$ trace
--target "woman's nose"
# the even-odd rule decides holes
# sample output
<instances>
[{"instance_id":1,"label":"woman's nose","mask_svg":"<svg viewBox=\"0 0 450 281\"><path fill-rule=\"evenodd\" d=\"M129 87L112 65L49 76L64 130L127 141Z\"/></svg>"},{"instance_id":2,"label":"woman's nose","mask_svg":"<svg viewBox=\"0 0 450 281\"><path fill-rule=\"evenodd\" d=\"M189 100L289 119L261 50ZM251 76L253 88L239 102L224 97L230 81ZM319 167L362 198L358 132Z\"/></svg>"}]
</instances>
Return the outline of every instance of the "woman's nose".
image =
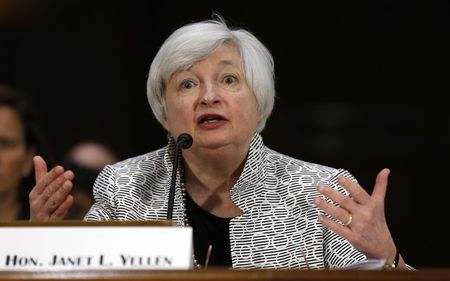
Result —
<instances>
[{"instance_id":1,"label":"woman's nose","mask_svg":"<svg viewBox=\"0 0 450 281\"><path fill-rule=\"evenodd\" d=\"M201 103L207 105L214 104L220 102L220 98L217 91L214 86L210 84L206 84L203 88L201 94Z\"/></svg>"}]
</instances>

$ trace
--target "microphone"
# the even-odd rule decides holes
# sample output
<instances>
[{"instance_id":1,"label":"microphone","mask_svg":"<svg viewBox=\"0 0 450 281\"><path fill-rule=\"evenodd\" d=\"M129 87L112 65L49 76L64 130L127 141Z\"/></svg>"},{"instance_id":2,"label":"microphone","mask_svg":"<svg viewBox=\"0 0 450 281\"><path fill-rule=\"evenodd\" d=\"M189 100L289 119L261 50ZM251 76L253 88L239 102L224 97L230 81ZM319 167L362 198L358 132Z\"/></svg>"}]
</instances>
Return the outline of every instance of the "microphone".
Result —
<instances>
[{"instance_id":1,"label":"microphone","mask_svg":"<svg viewBox=\"0 0 450 281\"><path fill-rule=\"evenodd\" d=\"M169 193L169 197L167 215L167 220L171 220L173 211L175 192L176 179L178 166L179 157L181 156L181 150L183 149L187 149L192 146L193 141L192 136L186 133L183 133L179 135L175 145L174 156L173 167L170 188Z\"/></svg>"}]
</instances>

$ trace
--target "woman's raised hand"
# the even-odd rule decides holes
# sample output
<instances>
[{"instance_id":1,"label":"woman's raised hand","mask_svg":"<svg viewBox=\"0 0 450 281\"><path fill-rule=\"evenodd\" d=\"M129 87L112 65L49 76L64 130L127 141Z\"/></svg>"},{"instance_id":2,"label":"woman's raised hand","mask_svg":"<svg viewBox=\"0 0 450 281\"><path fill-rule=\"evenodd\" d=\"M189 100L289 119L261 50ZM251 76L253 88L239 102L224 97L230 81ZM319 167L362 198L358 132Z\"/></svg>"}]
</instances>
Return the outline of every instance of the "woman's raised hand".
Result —
<instances>
[{"instance_id":1,"label":"woman's raised hand","mask_svg":"<svg viewBox=\"0 0 450 281\"><path fill-rule=\"evenodd\" d=\"M65 171L62 166L56 166L49 171L48 171L46 162L41 156L35 156L33 160L35 171L35 177L36 183L29 195L30 211L30 220L35 221L51 221L62 220L69 210L73 202L73 198L70 194L72 189L74 176L73 172L69 170Z\"/></svg>"},{"instance_id":2,"label":"woman's raised hand","mask_svg":"<svg viewBox=\"0 0 450 281\"><path fill-rule=\"evenodd\" d=\"M384 169L377 174L375 186L371 195L366 192L360 185L344 177L339 177L338 182L350 193L350 197L327 186L319 184L317 188L320 193L339 205L337 206L318 197L315 200L315 204L330 216L320 215L318 220L328 228L347 240L357 249L370 258L385 259L393 259L396 254L396 247L386 222L384 210L384 203L390 170Z\"/></svg>"}]
</instances>

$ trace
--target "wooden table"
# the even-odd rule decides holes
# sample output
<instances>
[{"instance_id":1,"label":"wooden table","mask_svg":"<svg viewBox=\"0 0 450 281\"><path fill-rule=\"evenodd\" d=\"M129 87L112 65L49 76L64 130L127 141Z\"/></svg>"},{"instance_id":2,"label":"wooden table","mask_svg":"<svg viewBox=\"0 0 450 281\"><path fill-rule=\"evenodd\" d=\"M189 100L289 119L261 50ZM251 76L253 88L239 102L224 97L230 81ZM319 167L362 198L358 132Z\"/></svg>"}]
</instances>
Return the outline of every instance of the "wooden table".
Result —
<instances>
[{"instance_id":1,"label":"wooden table","mask_svg":"<svg viewBox=\"0 0 450 281\"><path fill-rule=\"evenodd\" d=\"M440 280L450 280L450 269L445 268L439 269L423 269L416 271L344 271L340 270L318 271L305 271L294 270L290 271L282 270L253 270L249 271L239 270L232 270L217 268L211 268L207 270L177 271L89 271L57 272L0 272L0 280L96 280L94 281L107 280L115 281L122 280L146 280L150 281L165 280L182 280L186 281L195 280L229 281L252 280L301 280L310 281L332 280L363 280L367 281L398 280L412 281L419 280L435 281Z\"/></svg>"}]
</instances>

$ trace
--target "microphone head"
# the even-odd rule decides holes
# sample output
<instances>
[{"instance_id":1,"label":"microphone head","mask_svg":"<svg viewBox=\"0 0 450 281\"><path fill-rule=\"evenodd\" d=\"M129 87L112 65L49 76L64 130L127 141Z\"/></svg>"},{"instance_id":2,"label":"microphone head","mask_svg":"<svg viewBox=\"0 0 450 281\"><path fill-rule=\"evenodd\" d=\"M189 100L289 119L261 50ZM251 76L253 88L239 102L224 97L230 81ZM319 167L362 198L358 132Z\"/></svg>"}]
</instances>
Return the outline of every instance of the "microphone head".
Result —
<instances>
[{"instance_id":1,"label":"microphone head","mask_svg":"<svg viewBox=\"0 0 450 281\"><path fill-rule=\"evenodd\" d=\"M193 139L191 135L187 133L183 133L179 135L177 140L177 144L182 145L180 146L184 149L187 149L191 147L193 143Z\"/></svg>"}]
</instances>

